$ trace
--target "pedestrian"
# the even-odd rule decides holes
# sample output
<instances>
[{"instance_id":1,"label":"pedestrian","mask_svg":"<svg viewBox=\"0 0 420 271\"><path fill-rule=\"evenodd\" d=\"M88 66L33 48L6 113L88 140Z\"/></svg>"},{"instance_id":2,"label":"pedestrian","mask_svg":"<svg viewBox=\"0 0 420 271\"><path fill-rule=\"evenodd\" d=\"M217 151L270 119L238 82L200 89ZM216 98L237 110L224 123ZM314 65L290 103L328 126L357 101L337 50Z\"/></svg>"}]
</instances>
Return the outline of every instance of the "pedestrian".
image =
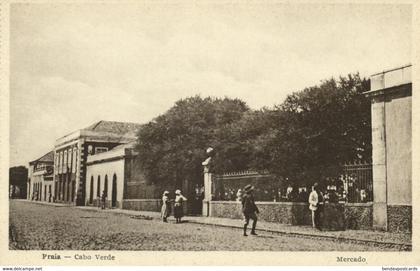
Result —
<instances>
[{"instance_id":1,"label":"pedestrian","mask_svg":"<svg viewBox=\"0 0 420 271\"><path fill-rule=\"evenodd\" d=\"M249 223L249 220L252 219L253 221L251 233L251 235L257 235L255 231L257 222L257 215L255 214L259 213L258 207L256 206L253 194L254 188L253 186L249 184L249 185L245 186L244 190L244 194L242 198L242 211L244 215L244 219L243 236L247 236L247 227Z\"/></svg>"},{"instance_id":2,"label":"pedestrian","mask_svg":"<svg viewBox=\"0 0 420 271\"><path fill-rule=\"evenodd\" d=\"M293 187L291 183L290 182L286 190L286 197L290 202L292 194L293 190Z\"/></svg>"},{"instance_id":3,"label":"pedestrian","mask_svg":"<svg viewBox=\"0 0 420 271\"><path fill-rule=\"evenodd\" d=\"M162 198L162 205L161 212L161 216L163 220L163 222L167 222L167 219L170 215L170 204L169 193L168 191L164 191Z\"/></svg>"},{"instance_id":4,"label":"pedestrian","mask_svg":"<svg viewBox=\"0 0 420 271\"><path fill-rule=\"evenodd\" d=\"M193 210L193 212L196 216L197 215L201 214L202 202L202 189L199 184L196 184L194 192Z\"/></svg>"},{"instance_id":5,"label":"pedestrian","mask_svg":"<svg viewBox=\"0 0 420 271\"><path fill-rule=\"evenodd\" d=\"M237 193L236 194L236 200L237 202L241 202L242 201L243 193L242 189L238 189Z\"/></svg>"},{"instance_id":6,"label":"pedestrian","mask_svg":"<svg viewBox=\"0 0 420 271\"><path fill-rule=\"evenodd\" d=\"M183 216L183 202L187 200L181 193L181 190L177 189L175 192L176 195L174 203L174 216L176 219L176 223L181 223L181 219Z\"/></svg>"},{"instance_id":7,"label":"pedestrian","mask_svg":"<svg viewBox=\"0 0 420 271\"><path fill-rule=\"evenodd\" d=\"M320 216L322 200L322 195L319 190L318 183L314 183L313 188L312 186L312 191L309 196L308 203L309 201L309 209L311 210L312 216L312 224L313 228L317 228L320 229Z\"/></svg>"},{"instance_id":8,"label":"pedestrian","mask_svg":"<svg viewBox=\"0 0 420 271\"><path fill-rule=\"evenodd\" d=\"M105 209L106 201L106 195L105 190L103 190L101 200L101 209Z\"/></svg>"}]
</instances>

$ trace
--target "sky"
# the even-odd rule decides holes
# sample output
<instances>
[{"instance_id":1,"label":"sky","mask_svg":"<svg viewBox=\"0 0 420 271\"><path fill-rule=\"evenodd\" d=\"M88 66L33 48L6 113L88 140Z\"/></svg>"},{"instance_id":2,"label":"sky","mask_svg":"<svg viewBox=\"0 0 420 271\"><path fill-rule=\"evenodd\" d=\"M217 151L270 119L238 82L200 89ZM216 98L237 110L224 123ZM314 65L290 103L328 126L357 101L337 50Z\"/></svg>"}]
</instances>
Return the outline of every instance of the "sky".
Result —
<instances>
[{"instance_id":1,"label":"sky","mask_svg":"<svg viewBox=\"0 0 420 271\"><path fill-rule=\"evenodd\" d=\"M412 13L410 5L372 4L326 4L236 3L226 4L194 3L190 1L163 5L158 2L123 4L102 3L90 4L11 4L10 17L10 166L25 165L52 150L56 139L100 120L146 123L169 109L177 100L195 95L240 98L254 109L280 104L288 94L318 84L323 80L356 72L367 78L374 73L411 63Z\"/></svg>"}]
</instances>

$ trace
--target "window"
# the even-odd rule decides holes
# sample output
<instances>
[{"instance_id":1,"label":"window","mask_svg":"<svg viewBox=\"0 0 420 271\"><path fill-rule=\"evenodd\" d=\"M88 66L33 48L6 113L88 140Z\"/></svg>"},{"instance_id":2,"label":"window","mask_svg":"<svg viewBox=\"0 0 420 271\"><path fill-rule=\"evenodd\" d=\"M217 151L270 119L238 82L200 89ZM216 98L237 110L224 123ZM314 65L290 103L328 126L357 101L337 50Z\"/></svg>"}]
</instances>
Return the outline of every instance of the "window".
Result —
<instances>
[{"instance_id":1,"label":"window","mask_svg":"<svg viewBox=\"0 0 420 271\"><path fill-rule=\"evenodd\" d=\"M71 170L72 154L72 149L69 149L68 152L67 167L69 170L69 171Z\"/></svg>"},{"instance_id":2,"label":"window","mask_svg":"<svg viewBox=\"0 0 420 271\"><path fill-rule=\"evenodd\" d=\"M106 174L105 176L104 187L105 197L108 197L108 178Z\"/></svg>"},{"instance_id":3,"label":"window","mask_svg":"<svg viewBox=\"0 0 420 271\"><path fill-rule=\"evenodd\" d=\"M67 150L64 151L63 164L63 173L66 173L67 171L67 167L68 159Z\"/></svg>"},{"instance_id":4,"label":"window","mask_svg":"<svg viewBox=\"0 0 420 271\"><path fill-rule=\"evenodd\" d=\"M54 154L54 170L55 174L57 174L58 166L58 157L56 151Z\"/></svg>"},{"instance_id":5,"label":"window","mask_svg":"<svg viewBox=\"0 0 420 271\"><path fill-rule=\"evenodd\" d=\"M96 147L95 150L95 154L96 154L108 151L108 148L106 147Z\"/></svg>"},{"instance_id":6,"label":"window","mask_svg":"<svg viewBox=\"0 0 420 271\"><path fill-rule=\"evenodd\" d=\"M59 163L59 172L62 173L63 165L63 152L60 152Z\"/></svg>"},{"instance_id":7,"label":"window","mask_svg":"<svg viewBox=\"0 0 420 271\"><path fill-rule=\"evenodd\" d=\"M56 164L55 162L56 168L56 172L58 175L59 165L59 154L57 151L56 156Z\"/></svg>"},{"instance_id":8,"label":"window","mask_svg":"<svg viewBox=\"0 0 420 271\"><path fill-rule=\"evenodd\" d=\"M101 183L100 176L98 176L97 181L97 198L100 198L101 196Z\"/></svg>"},{"instance_id":9,"label":"window","mask_svg":"<svg viewBox=\"0 0 420 271\"><path fill-rule=\"evenodd\" d=\"M77 149L75 148L73 148L73 159L72 168L72 172L74 173L76 172L77 154Z\"/></svg>"}]
</instances>

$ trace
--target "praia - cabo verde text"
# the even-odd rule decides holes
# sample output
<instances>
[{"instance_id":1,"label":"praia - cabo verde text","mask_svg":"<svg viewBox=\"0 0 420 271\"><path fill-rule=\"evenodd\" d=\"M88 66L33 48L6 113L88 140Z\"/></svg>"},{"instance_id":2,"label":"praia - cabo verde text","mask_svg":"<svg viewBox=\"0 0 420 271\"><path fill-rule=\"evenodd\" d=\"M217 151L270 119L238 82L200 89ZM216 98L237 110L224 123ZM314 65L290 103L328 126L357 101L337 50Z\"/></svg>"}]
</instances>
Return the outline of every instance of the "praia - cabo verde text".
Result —
<instances>
[{"instance_id":1,"label":"praia - cabo verde text","mask_svg":"<svg viewBox=\"0 0 420 271\"><path fill-rule=\"evenodd\" d=\"M110 254L105 255L97 254L96 254L92 257L91 255L81 254L75 254L74 257L74 259L79 260L115 260L115 256Z\"/></svg>"},{"instance_id":2,"label":"praia - cabo verde text","mask_svg":"<svg viewBox=\"0 0 420 271\"><path fill-rule=\"evenodd\" d=\"M74 254L73 258L66 255L56 254L58 253L52 254L47 254L43 253L42 255L42 259L49 260L58 260L72 258L76 260L97 260L110 261L115 260L115 256L110 254L96 254L92 255L82 254Z\"/></svg>"}]
</instances>

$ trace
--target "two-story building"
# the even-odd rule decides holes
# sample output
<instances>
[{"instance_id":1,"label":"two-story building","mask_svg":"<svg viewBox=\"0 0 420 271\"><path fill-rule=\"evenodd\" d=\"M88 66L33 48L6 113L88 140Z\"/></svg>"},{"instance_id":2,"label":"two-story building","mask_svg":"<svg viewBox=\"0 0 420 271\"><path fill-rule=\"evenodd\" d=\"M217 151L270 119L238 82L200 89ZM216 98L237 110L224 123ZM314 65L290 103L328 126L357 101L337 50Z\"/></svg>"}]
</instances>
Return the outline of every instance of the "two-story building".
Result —
<instances>
[{"instance_id":1,"label":"two-story building","mask_svg":"<svg viewBox=\"0 0 420 271\"><path fill-rule=\"evenodd\" d=\"M86 162L88 156L108 151L119 145L127 143L136 139L136 133L141 124L133 123L106 121L100 121L83 129L78 130L56 140L54 148L54 196L57 202L61 202L79 205L85 205Z\"/></svg>"},{"instance_id":2,"label":"two-story building","mask_svg":"<svg viewBox=\"0 0 420 271\"><path fill-rule=\"evenodd\" d=\"M53 173L54 153L55 152L51 151L39 158L30 162L29 163L29 170L27 186L27 199L32 200L52 202L53 200Z\"/></svg>"}]
</instances>

